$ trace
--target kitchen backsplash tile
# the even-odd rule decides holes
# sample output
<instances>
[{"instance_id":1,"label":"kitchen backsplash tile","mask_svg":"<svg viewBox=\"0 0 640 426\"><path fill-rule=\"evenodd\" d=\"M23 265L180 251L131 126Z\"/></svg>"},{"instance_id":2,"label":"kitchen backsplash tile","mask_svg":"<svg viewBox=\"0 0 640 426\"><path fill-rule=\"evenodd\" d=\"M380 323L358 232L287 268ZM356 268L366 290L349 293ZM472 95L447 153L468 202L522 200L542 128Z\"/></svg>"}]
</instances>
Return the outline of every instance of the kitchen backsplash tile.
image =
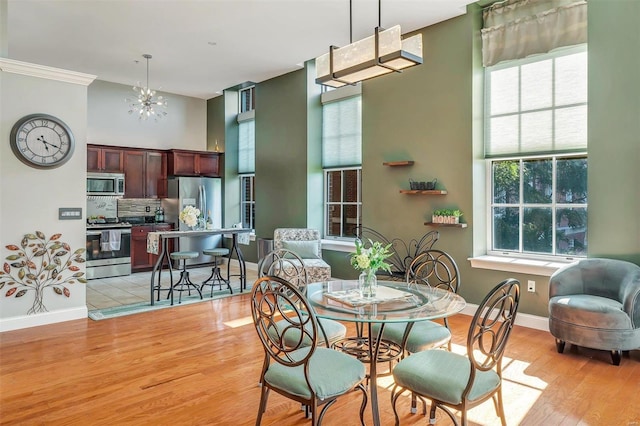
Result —
<instances>
[{"instance_id":1,"label":"kitchen backsplash tile","mask_svg":"<svg viewBox=\"0 0 640 426\"><path fill-rule=\"evenodd\" d=\"M118 199L118 217L127 217L150 216L154 216L156 209L161 206L161 199Z\"/></svg>"}]
</instances>

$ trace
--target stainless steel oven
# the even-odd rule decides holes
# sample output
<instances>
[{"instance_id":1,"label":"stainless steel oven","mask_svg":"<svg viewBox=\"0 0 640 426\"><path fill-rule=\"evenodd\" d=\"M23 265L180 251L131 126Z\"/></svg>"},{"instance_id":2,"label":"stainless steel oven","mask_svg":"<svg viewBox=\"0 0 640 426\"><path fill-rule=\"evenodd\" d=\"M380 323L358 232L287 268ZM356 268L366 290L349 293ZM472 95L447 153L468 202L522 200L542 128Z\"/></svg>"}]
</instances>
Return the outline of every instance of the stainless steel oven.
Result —
<instances>
[{"instance_id":1,"label":"stainless steel oven","mask_svg":"<svg viewBox=\"0 0 640 426\"><path fill-rule=\"evenodd\" d=\"M129 275L131 274L131 224L118 223L116 224L96 224L87 226L86 241L86 258L87 262L86 269L87 278L89 279Z\"/></svg>"}]
</instances>

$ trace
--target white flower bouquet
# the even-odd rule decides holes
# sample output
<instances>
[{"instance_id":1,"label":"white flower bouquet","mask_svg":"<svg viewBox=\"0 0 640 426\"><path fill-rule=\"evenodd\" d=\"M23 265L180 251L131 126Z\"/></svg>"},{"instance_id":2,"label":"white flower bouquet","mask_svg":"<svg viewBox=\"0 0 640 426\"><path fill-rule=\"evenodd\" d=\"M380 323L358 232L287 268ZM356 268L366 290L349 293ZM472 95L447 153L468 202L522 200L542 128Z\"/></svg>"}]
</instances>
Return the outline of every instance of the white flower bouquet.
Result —
<instances>
[{"instance_id":1,"label":"white flower bouquet","mask_svg":"<svg viewBox=\"0 0 640 426\"><path fill-rule=\"evenodd\" d=\"M187 225L187 226L192 227L196 226L198 222L198 219L201 213L199 209L193 206L188 205L181 211L179 216L179 220Z\"/></svg>"}]
</instances>

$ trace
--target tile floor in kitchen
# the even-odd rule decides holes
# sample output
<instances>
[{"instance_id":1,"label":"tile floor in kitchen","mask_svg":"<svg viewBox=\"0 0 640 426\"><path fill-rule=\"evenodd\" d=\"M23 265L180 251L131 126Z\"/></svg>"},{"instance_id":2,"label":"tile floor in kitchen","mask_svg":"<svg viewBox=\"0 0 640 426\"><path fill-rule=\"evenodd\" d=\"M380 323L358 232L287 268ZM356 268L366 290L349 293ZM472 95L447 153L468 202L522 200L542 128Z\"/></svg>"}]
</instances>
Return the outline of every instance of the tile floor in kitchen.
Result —
<instances>
[{"instance_id":1,"label":"tile floor in kitchen","mask_svg":"<svg viewBox=\"0 0 640 426\"><path fill-rule=\"evenodd\" d=\"M88 281L86 298L88 310L102 309L116 306L127 305L143 302L150 302L150 286L151 272L140 272L125 276L93 279ZM198 284L208 278L211 273L211 266L200 267L188 269L191 281ZM247 263L247 289L250 289L257 276L255 265ZM169 285L169 278L168 269L162 271L162 284L166 289ZM237 262L231 261L231 275L238 273ZM239 288L239 277L232 277L232 288ZM178 280L181 272L174 270L173 275L174 283ZM222 276L226 277L227 265L219 265L222 269ZM210 287L206 286L204 292L210 291ZM167 292L162 292L161 297L166 297ZM213 289L217 290L218 286Z\"/></svg>"}]
</instances>

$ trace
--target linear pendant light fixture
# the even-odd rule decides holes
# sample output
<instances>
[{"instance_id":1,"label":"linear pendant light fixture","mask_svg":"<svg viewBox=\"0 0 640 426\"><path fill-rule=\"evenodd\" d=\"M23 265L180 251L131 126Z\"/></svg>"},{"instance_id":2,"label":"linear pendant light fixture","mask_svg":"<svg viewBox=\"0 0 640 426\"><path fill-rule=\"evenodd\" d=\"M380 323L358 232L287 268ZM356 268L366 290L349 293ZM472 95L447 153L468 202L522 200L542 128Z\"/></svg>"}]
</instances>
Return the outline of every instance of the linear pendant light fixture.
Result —
<instances>
[{"instance_id":1,"label":"linear pendant light fixture","mask_svg":"<svg viewBox=\"0 0 640 426\"><path fill-rule=\"evenodd\" d=\"M350 44L343 47L330 46L329 52L315 59L316 71L316 83L337 88L346 85L394 72L400 72L404 69L415 65L422 64L422 34L418 34L403 40L399 24L385 30L380 27L380 0L379 1L379 20L374 35ZM352 15L352 0L350 0L350 29L352 33L351 19Z\"/></svg>"}]
</instances>

